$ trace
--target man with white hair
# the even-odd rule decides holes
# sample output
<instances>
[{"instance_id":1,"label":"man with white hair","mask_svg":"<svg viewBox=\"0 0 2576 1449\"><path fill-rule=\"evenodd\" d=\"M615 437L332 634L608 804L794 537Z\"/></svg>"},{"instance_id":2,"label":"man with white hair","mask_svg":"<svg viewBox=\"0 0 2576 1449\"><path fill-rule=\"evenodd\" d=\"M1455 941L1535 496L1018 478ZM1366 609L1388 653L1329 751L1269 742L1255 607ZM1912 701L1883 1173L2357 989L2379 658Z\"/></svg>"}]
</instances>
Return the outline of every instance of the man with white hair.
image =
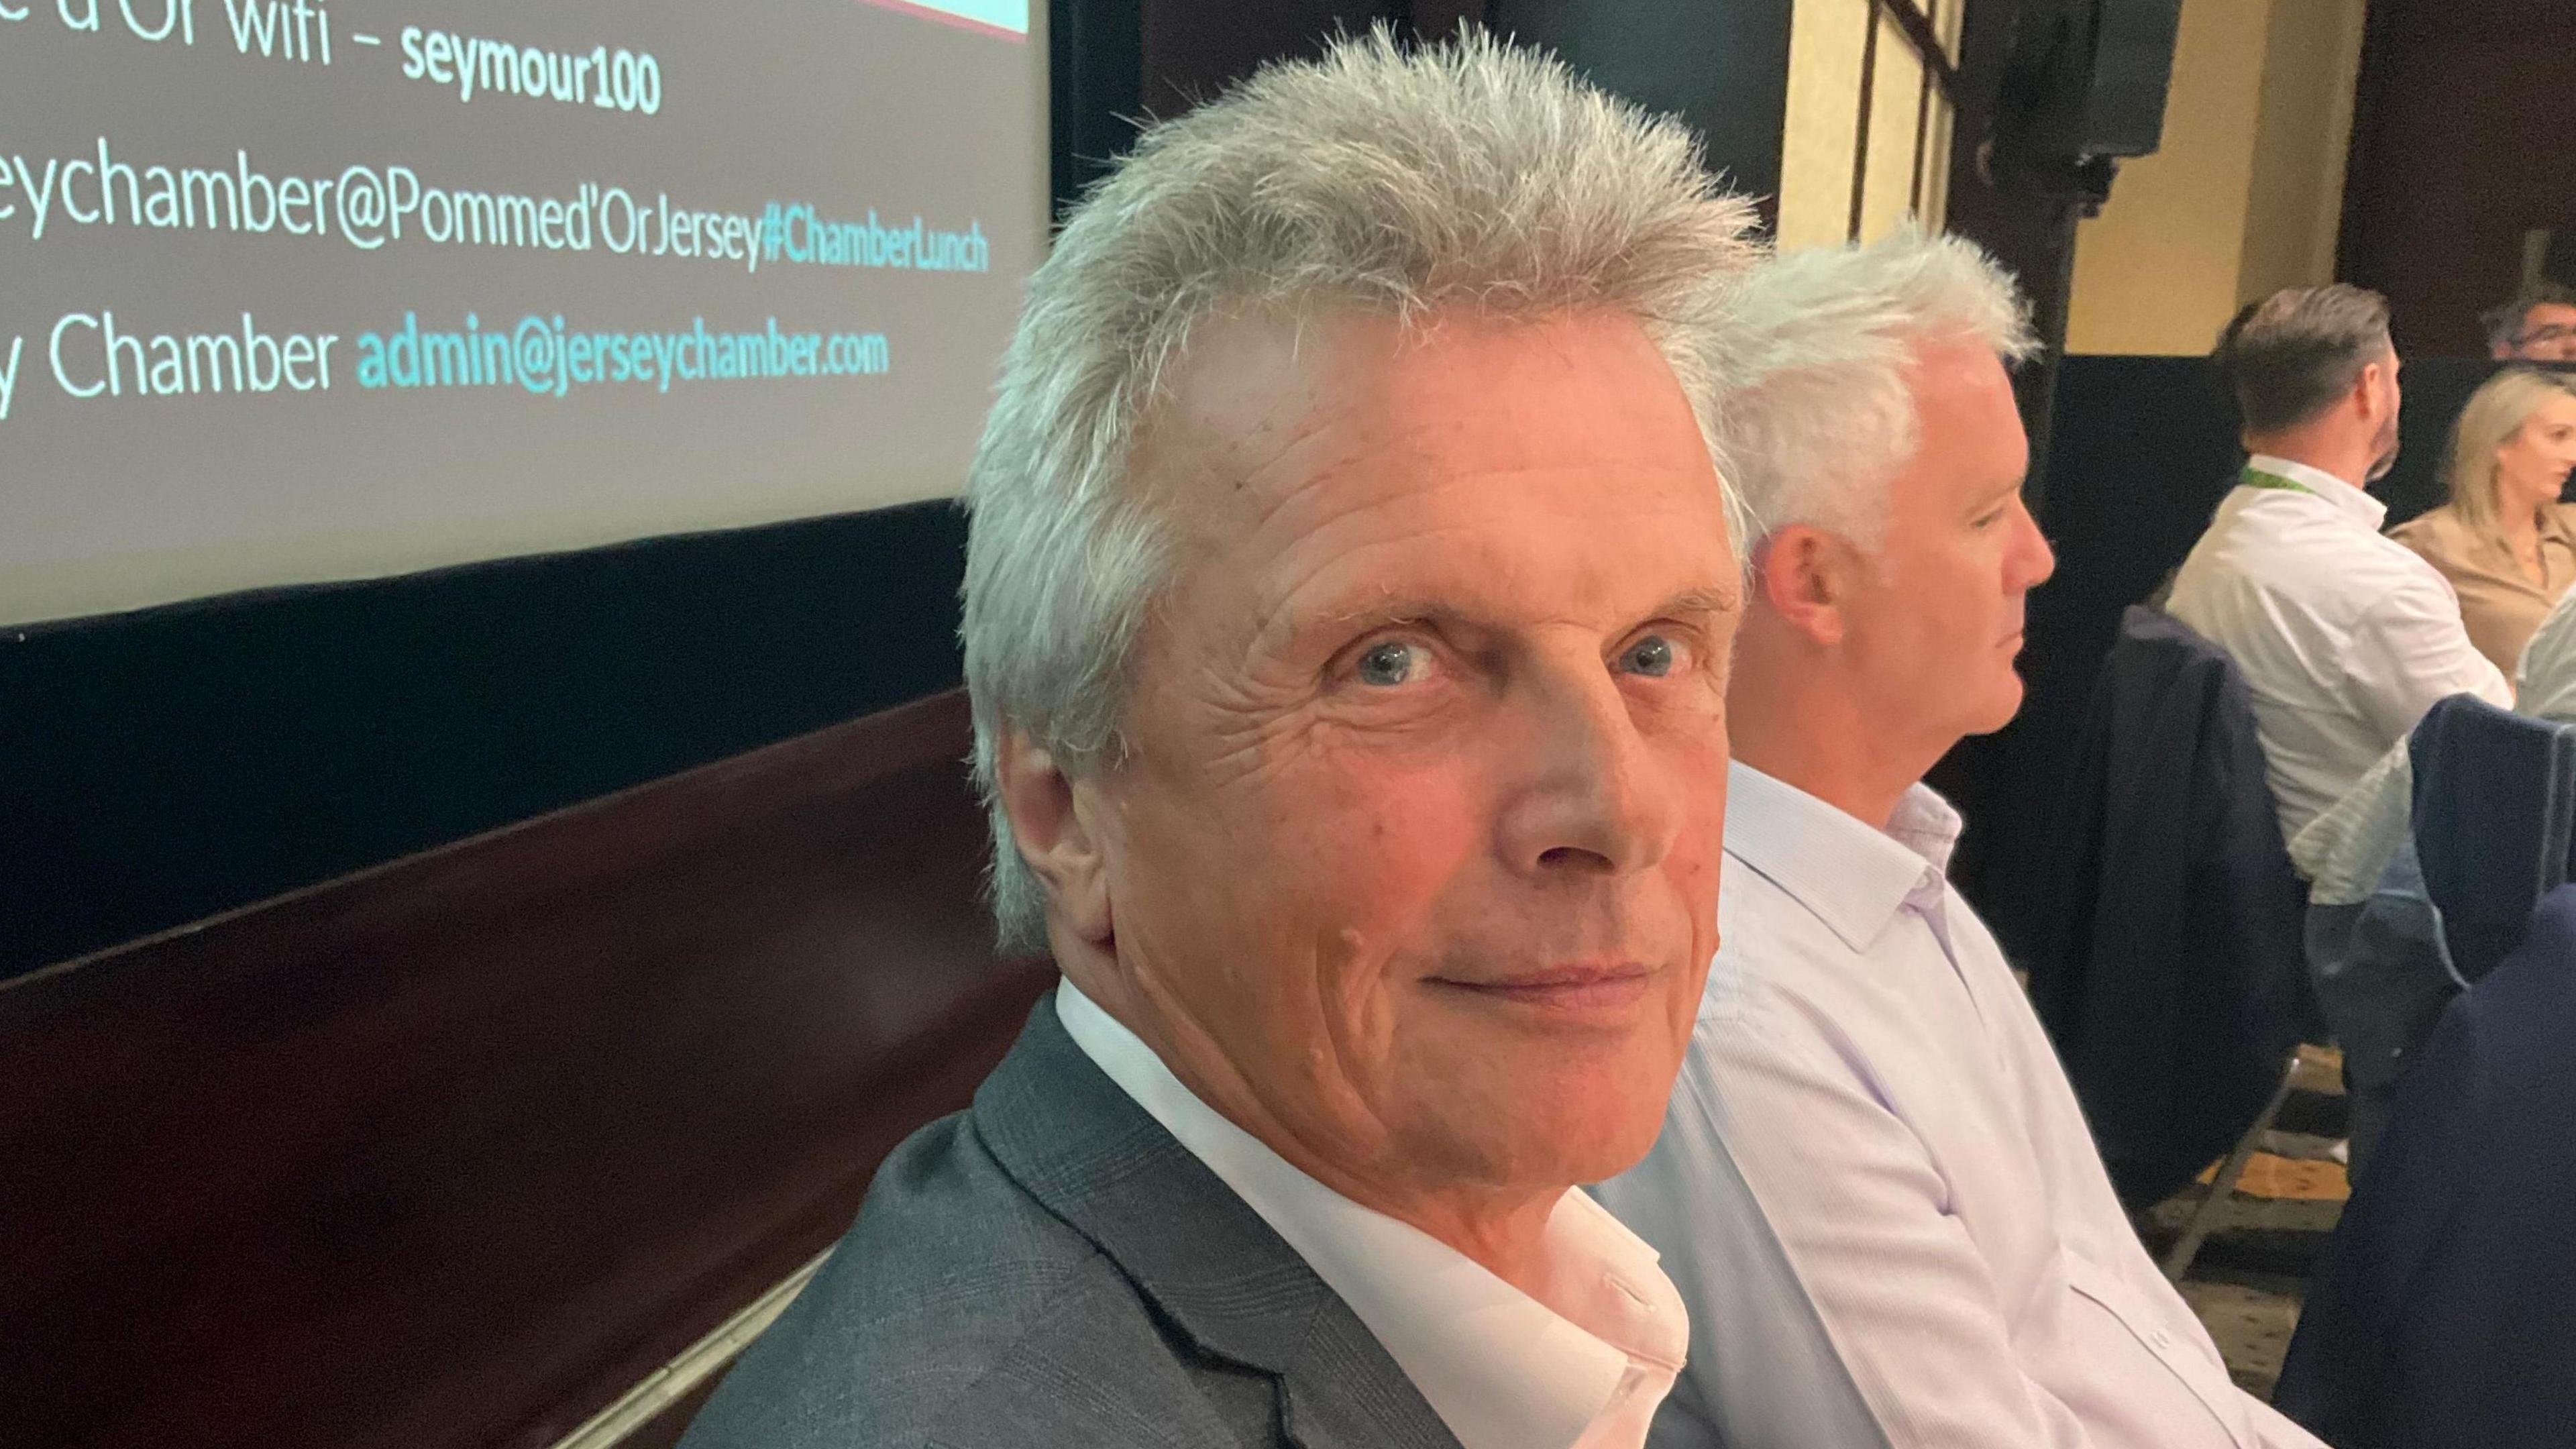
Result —
<instances>
[{"instance_id":1,"label":"man with white hair","mask_svg":"<svg viewBox=\"0 0 2576 1449\"><path fill-rule=\"evenodd\" d=\"M1748 255L1745 205L1716 191L1683 128L1610 101L1552 62L1481 39L1407 54L1380 34L1262 74L1228 97L1154 129L1069 222L1036 277L972 474L963 638L1006 946L1046 945L1064 976L967 1111L926 1128L894 1153L833 1259L727 1380L688 1442L697 1449L887 1446L1439 1446L1498 1449L1636 1449L1683 1358L1687 1315L1650 1251L1575 1187L1629 1166L1655 1137L1713 947L1726 772L1723 683L1741 585L1703 416L1715 304Z\"/></svg>"},{"instance_id":2,"label":"man with white hair","mask_svg":"<svg viewBox=\"0 0 2576 1449\"><path fill-rule=\"evenodd\" d=\"M2024 598L2054 562L2019 494L2028 456L2004 366L2033 348L2012 283L1975 247L1907 232L1872 246L1789 253L1755 272L1718 328L1721 446L1759 528L1727 709L1734 748L1719 949L1662 1137L1643 1165L1598 1190L1603 1201L1660 1250L1693 1315L1690 1363L1654 1430L1657 1446L2182 1449L2314 1446L2314 1440L2235 1387L2207 1334L2148 1259L2120 1208L2062 1069L1992 937L1943 874L1960 820L1919 778L1962 736L2001 728L2017 711Z\"/></svg>"}]
</instances>

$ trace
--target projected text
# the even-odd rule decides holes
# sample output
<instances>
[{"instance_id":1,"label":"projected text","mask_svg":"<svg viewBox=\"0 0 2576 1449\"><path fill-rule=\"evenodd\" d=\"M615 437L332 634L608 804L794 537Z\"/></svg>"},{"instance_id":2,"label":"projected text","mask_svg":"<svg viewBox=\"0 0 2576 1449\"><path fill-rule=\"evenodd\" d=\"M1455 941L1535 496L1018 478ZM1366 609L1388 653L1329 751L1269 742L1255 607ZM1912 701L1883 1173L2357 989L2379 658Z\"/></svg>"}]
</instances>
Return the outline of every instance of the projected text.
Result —
<instances>
[{"instance_id":1,"label":"projected text","mask_svg":"<svg viewBox=\"0 0 2576 1449\"><path fill-rule=\"evenodd\" d=\"M1021 11L966 25L940 7L768 0L755 7L594 0L0 0L0 613L0 626L278 581L261 570L304 549L362 554L369 569L466 561L436 550L541 532L546 547L927 499L960 487L1022 292L1046 242L1046 54ZM129 591L111 585L168 568L194 581Z\"/></svg>"}]
</instances>

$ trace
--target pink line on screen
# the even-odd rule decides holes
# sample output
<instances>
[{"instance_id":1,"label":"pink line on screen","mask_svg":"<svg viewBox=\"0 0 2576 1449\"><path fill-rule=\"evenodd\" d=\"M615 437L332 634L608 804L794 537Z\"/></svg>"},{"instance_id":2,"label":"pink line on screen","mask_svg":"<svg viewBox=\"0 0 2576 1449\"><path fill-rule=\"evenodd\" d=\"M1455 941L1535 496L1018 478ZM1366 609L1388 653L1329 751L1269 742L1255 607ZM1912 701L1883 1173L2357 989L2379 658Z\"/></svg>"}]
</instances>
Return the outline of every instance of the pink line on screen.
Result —
<instances>
[{"instance_id":1,"label":"pink line on screen","mask_svg":"<svg viewBox=\"0 0 2576 1449\"><path fill-rule=\"evenodd\" d=\"M1028 37L1023 33L906 0L859 0L863 4L936 22L975 33L1003 38L1016 42L1025 42Z\"/></svg>"}]
</instances>

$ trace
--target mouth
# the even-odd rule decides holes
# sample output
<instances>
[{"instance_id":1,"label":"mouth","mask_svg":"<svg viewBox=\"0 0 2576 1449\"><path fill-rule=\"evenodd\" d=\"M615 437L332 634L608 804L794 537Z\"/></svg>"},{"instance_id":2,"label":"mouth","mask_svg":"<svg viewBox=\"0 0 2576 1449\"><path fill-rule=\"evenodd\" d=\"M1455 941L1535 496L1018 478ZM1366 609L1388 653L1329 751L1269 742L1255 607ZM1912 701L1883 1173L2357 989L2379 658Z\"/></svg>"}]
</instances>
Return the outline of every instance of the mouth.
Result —
<instances>
[{"instance_id":1,"label":"mouth","mask_svg":"<svg viewBox=\"0 0 2576 1449\"><path fill-rule=\"evenodd\" d=\"M1425 984L1443 992L1500 1005L1530 1009L1554 1015L1578 1017L1620 1015L1635 1006L1649 991L1656 972L1641 962L1627 961L1597 964L1572 964L1550 967L1489 980L1466 980L1442 977L1425 977Z\"/></svg>"}]
</instances>

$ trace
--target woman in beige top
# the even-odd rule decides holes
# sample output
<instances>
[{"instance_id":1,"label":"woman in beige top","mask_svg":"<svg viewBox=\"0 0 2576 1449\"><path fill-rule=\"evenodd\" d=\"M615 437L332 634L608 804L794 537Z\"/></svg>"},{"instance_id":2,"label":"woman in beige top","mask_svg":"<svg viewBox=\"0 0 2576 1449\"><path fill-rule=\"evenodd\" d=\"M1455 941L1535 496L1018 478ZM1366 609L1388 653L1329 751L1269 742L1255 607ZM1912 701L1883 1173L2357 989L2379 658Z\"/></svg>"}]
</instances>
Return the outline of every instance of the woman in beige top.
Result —
<instances>
[{"instance_id":1,"label":"woman in beige top","mask_svg":"<svg viewBox=\"0 0 2576 1449\"><path fill-rule=\"evenodd\" d=\"M2576 392L2558 375L2517 368L2499 372L2472 395L2457 422L2443 472L2450 502L2394 529L2391 536L2432 563L2455 587L2468 635L2476 648L2511 677L2525 643L2576 577L2576 506L2557 501L2571 468L2576 468Z\"/></svg>"}]
</instances>

